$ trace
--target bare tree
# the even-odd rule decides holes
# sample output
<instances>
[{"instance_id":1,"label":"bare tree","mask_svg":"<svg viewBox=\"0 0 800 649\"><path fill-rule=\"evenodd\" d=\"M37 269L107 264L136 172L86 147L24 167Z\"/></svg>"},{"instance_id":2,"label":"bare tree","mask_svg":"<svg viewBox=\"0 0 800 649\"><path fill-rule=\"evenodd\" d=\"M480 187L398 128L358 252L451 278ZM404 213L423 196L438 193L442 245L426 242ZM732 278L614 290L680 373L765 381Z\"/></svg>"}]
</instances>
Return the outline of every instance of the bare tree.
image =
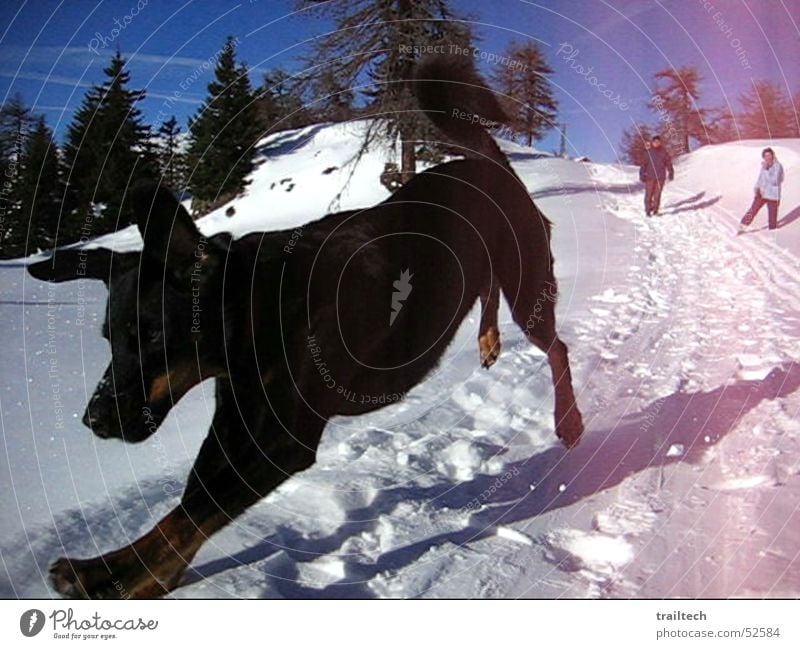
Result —
<instances>
[{"instance_id":1,"label":"bare tree","mask_svg":"<svg viewBox=\"0 0 800 649\"><path fill-rule=\"evenodd\" d=\"M651 109L657 112L662 123L661 134L675 154L689 153L691 139L704 143L709 142L706 128L707 110L699 107L701 77L695 66L684 66L679 68L670 68L659 71L654 76L656 87L649 105Z\"/></svg>"},{"instance_id":2,"label":"bare tree","mask_svg":"<svg viewBox=\"0 0 800 649\"><path fill-rule=\"evenodd\" d=\"M655 134L653 127L643 123L636 123L624 130L619 147L619 158L624 162L638 166L642 165L645 161L645 157L648 145L651 139Z\"/></svg>"},{"instance_id":3,"label":"bare tree","mask_svg":"<svg viewBox=\"0 0 800 649\"><path fill-rule=\"evenodd\" d=\"M472 34L465 22L452 11L447 0L355 0L321 3L297 0L299 8L307 8L311 14L328 17L336 28L316 41L306 61L308 67L307 86L315 90L331 69L335 70L337 87L346 89L361 89L360 96L366 103L362 114L376 118L374 124L368 128L362 151L376 138L387 138L390 142L401 141L401 176L405 182L416 173L417 144L436 138L427 121L418 110L408 83L415 62L428 52L458 52L467 55L471 52Z\"/></svg>"}]
</instances>

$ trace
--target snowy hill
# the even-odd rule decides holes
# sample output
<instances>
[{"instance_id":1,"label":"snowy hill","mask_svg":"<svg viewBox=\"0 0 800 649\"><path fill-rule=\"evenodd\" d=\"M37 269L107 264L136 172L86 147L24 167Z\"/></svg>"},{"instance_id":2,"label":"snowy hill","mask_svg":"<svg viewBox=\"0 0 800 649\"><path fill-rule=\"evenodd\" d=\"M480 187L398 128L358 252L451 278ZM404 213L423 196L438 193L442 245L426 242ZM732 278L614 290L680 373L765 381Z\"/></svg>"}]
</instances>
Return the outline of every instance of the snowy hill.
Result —
<instances>
[{"instance_id":1,"label":"snowy hill","mask_svg":"<svg viewBox=\"0 0 800 649\"><path fill-rule=\"evenodd\" d=\"M557 442L552 430L550 378L545 358L523 340L504 306L500 316L504 347L499 362L488 373L479 367L475 344L476 312L465 322L438 370L402 402L364 417L334 420L326 430L316 466L293 478L205 545L177 597L643 597L800 596L800 511L800 277L800 139L771 144L787 171L780 230L732 236L736 222L749 204L764 141L705 147L678 161L675 181L665 187L662 216L645 220L635 168L548 158L520 147L508 147L512 161L543 211L553 220L561 335L570 346L575 385L588 428L581 446L567 453ZM79 422L88 396L110 357L99 330L106 294L98 283L44 284L27 277L21 262L0 264L0 313L5 326L0 352L0 408L5 456L0 464L0 485L6 494L0 514L0 596L50 597L46 567L56 556L92 556L117 547L139 536L174 505L214 409L212 383L206 382L187 395L152 440L136 447L96 438ZM380 150L366 155L355 170L349 164L358 146L358 125L315 126L271 137L260 146L264 159L244 197L198 221L206 234L293 227L330 211L369 205L388 195L377 180L386 158ZM124 250L141 244L131 228L94 242Z\"/></svg>"}]
</instances>

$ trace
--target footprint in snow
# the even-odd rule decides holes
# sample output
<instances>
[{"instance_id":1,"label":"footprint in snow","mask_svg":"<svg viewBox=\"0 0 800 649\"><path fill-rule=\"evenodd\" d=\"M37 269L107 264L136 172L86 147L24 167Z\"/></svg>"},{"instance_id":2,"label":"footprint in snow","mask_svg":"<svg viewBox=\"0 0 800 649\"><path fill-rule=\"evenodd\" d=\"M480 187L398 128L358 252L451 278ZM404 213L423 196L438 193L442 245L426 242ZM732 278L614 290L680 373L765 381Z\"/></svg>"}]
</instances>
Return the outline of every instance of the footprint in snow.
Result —
<instances>
[{"instance_id":1,"label":"footprint in snow","mask_svg":"<svg viewBox=\"0 0 800 649\"><path fill-rule=\"evenodd\" d=\"M622 538L596 532L588 533L573 529L564 529L547 534L544 539L546 551L545 558L569 573L586 570L602 574L609 574L622 567L633 559L633 547Z\"/></svg>"}]
</instances>

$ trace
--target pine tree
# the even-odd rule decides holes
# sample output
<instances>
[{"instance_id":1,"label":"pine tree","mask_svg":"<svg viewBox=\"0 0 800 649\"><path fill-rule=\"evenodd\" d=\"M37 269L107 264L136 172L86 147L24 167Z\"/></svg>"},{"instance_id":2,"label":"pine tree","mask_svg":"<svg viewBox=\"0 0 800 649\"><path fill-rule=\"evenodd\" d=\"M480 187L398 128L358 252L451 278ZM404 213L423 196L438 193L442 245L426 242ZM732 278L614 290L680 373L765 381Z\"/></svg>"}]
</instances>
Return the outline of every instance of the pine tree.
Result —
<instances>
[{"instance_id":1,"label":"pine tree","mask_svg":"<svg viewBox=\"0 0 800 649\"><path fill-rule=\"evenodd\" d=\"M24 254L27 231L27 224L22 215L19 198L19 182L26 143L29 133L31 121L30 109L25 105L20 95L16 95L0 108L0 257L9 258Z\"/></svg>"},{"instance_id":2,"label":"pine tree","mask_svg":"<svg viewBox=\"0 0 800 649\"><path fill-rule=\"evenodd\" d=\"M185 155L182 150L179 136L182 131L174 115L169 119L162 123L158 130L159 139L157 151L160 172L163 183L175 191L182 192L185 184L186 170Z\"/></svg>"},{"instance_id":3,"label":"pine tree","mask_svg":"<svg viewBox=\"0 0 800 649\"><path fill-rule=\"evenodd\" d=\"M792 97L792 104L794 116L794 124L796 129L796 133L795 137L800 137L800 90Z\"/></svg>"},{"instance_id":4,"label":"pine tree","mask_svg":"<svg viewBox=\"0 0 800 649\"><path fill-rule=\"evenodd\" d=\"M248 183L247 178L254 168L253 155L255 146L263 132L255 94L252 90L246 66L236 62L235 40L229 36L215 66L215 79L208 86L209 96L198 112L189 122L190 140L188 154L189 187L193 197L193 207L201 212L217 203L227 200L244 190Z\"/></svg>"},{"instance_id":5,"label":"pine tree","mask_svg":"<svg viewBox=\"0 0 800 649\"><path fill-rule=\"evenodd\" d=\"M96 142L95 134L99 120L99 108L102 97L102 88L94 86L86 94L68 126L64 145L63 170L66 185L65 198L65 209L69 215L65 229L72 225L71 220L76 222L75 230L80 229L80 223L91 210L93 190L97 183L100 163L97 159L102 152ZM94 127L91 133L90 127Z\"/></svg>"},{"instance_id":6,"label":"pine tree","mask_svg":"<svg viewBox=\"0 0 800 649\"><path fill-rule=\"evenodd\" d=\"M15 94L0 110L0 155L7 159L12 160L18 158L23 149L23 142L29 131L33 121L30 108L25 105L20 94Z\"/></svg>"},{"instance_id":7,"label":"pine tree","mask_svg":"<svg viewBox=\"0 0 800 649\"><path fill-rule=\"evenodd\" d=\"M17 190L20 205L21 221L27 225L28 238L27 245L28 251L34 251L38 248L47 249L61 242L57 236L63 196L58 149L51 132L42 116L36 122L36 126L27 139L22 161Z\"/></svg>"},{"instance_id":8,"label":"pine tree","mask_svg":"<svg viewBox=\"0 0 800 649\"><path fill-rule=\"evenodd\" d=\"M510 119L508 126L512 132L525 138L528 146L532 146L534 140L542 137L544 133L553 127L558 106L548 76L554 72L546 61L544 54L534 42L520 44L512 41L503 53L510 63L497 67L493 79L496 86L505 96L504 107Z\"/></svg>"},{"instance_id":9,"label":"pine tree","mask_svg":"<svg viewBox=\"0 0 800 649\"><path fill-rule=\"evenodd\" d=\"M706 123L707 111L699 107L701 75L693 65L677 68L670 68L659 71L654 76L656 87L648 107L658 113L661 124L659 128L663 140L673 154L689 153L690 149L690 140L694 139L704 143L708 142Z\"/></svg>"},{"instance_id":10,"label":"pine tree","mask_svg":"<svg viewBox=\"0 0 800 649\"><path fill-rule=\"evenodd\" d=\"M755 81L752 91L744 93L739 97L742 108L737 120L739 129L743 138L748 139L764 139L796 137L800 136L798 125L798 119L789 97L778 85L770 81Z\"/></svg>"},{"instance_id":11,"label":"pine tree","mask_svg":"<svg viewBox=\"0 0 800 649\"><path fill-rule=\"evenodd\" d=\"M157 176L158 168L152 145L150 128L143 121L137 105L145 96L144 90L129 90L130 74L125 68L125 60L118 51L104 71L107 80L88 91L68 128L64 156L67 196L66 204L70 214L66 232L76 236L79 232L88 233L83 224L90 224L91 236L116 229L118 223L123 226L135 221L135 216L122 200L128 188L143 178L152 179Z\"/></svg>"},{"instance_id":12,"label":"pine tree","mask_svg":"<svg viewBox=\"0 0 800 649\"><path fill-rule=\"evenodd\" d=\"M415 63L421 56L419 46L438 47L445 51L471 56L472 34L468 27L450 8L448 0L357 0L319 4L298 0L299 7L314 5L316 14L329 18L335 25L334 29L316 41L306 62L314 73L308 82L314 90L313 76L320 77L328 67L335 69L337 88L354 88L368 83L362 94L367 103L363 114L376 116L378 128L369 127L362 151L378 136L393 142L399 139L401 148L401 174L404 183L416 172L417 147L422 143L437 141L440 137L419 110L408 83Z\"/></svg>"}]
</instances>

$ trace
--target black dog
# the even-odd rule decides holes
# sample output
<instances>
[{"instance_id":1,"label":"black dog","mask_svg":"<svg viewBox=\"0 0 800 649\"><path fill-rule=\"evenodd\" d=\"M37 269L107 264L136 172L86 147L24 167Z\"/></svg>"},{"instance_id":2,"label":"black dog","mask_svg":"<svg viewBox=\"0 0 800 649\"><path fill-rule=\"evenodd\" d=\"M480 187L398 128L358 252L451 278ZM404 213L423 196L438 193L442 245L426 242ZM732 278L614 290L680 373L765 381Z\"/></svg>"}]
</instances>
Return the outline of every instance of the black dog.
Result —
<instances>
[{"instance_id":1,"label":"black dog","mask_svg":"<svg viewBox=\"0 0 800 649\"><path fill-rule=\"evenodd\" d=\"M192 469L180 504L146 535L127 547L90 560L60 559L50 569L56 591L72 597L154 597L172 591L204 541L292 475L312 465L320 438L330 416L363 414L400 399L434 368L478 296L483 308L479 336L481 360L488 368L497 358L499 339L496 318L500 289L511 307L513 317L531 342L546 352L554 375L556 432L568 447L578 442L583 426L573 393L566 347L557 337L554 320L555 289L550 248L550 227L481 123L469 115L498 116L499 107L477 91L477 78L467 67L433 60L417 68L415 87L421 106L444 132L478 158L450 162L421 173L381 204L365 210L333 214L294 231L250 234L234 241L228 234L204 238L185 211L165 189L141 188L132 195L145 245L141 253L112 254L109 250L61 250L51 259L28 268L35 277L58 282L88 276L106 281L110 292L103 334L111 344L112 360L87 407L84 421L98 436L139 442L155 432L175 402L202 379L216 377L216 410L212 426Z\"/></svg>"}]
</instances>

